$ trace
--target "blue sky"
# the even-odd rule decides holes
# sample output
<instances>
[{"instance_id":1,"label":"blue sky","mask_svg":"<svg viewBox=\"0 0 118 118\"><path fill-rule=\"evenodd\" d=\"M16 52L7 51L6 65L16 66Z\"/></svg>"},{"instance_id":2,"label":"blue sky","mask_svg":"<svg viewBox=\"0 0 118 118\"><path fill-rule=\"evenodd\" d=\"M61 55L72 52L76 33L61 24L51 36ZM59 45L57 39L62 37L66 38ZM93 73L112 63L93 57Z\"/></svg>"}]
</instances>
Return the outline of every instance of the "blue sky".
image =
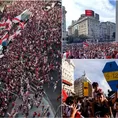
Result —
<instances>
[{"instance_id":1,"label":"blue sky","mask_svg":"<svg viewBox=\"0 0 118 118\"><path fill-rule=\"evenodd\" d=\"M98 59L100 60L95 59L97 60L89 59L90 60L86 59L82 60L83 59L73 59L74 65L75 63L75 68L74 79L76 79L82 76L85 70L87 77L92 81L90 82L95 82L97 81L102 89L103 89L106 94L107 92L107 90L110 89L110 88L105 78L104 77L103 73L102 72L103 69L106 63L106 62L115 61L113 60L104 60ZM115 60L117 64L118 64L118 60Z\"/></svg>"},{"instance_id":2,"label":"blue sky","mask_svg":"<svg viewBox=\"0 0 118 118\"><path fill-rule=\"evenodd\" d=\"M115 8L116 4L116 0L109 0L110 4L112 4Z\"/></svg>"},{"instance_id":3,"label":"blue sky","mask_svg":"<svg viewBox=\"0 0 118 118\"><path fill-rule=\"evenodd\" d=\"M86 9L94 10L96 14L97 12L100 16L100 21L103 22L107 21L116 22L115 20L116 20L115 16L116 10L115 6L114 3L115 5L115 0L62 0L62 5L65 6L67 12L66 15L66 22L67 26L66 26L67 28L70 24L71 25L72 20L76 20L81 16L79 15L84 14Z\"/></svg>"}]
</instances>

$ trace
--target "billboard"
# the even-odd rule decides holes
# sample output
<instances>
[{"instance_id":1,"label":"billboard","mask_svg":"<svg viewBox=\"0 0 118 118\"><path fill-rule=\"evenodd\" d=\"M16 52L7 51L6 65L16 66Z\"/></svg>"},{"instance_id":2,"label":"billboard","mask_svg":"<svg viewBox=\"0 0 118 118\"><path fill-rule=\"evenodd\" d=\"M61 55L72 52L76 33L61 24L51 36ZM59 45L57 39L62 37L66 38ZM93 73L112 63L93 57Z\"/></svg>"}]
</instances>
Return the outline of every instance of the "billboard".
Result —
<instances>
[{"instance_id":1,"label":"billboard","mask_svg":"<svg viewBox=\"0 0 118 118\"><path fill-rule=\"evenodd\" d=\"M88 82L84 82L84 96L88 96Z\"/></svg>"},{"instance_id":2,"label":"billboard","mask_svg":"<svg viewBox=\"0 0 118 118\"><path fill-rule=\"evenodd\" d=\"M88 16L93 16L94 18L94 11L90 10L85 10L85 15Z\"/></svg>"}]
</instances>

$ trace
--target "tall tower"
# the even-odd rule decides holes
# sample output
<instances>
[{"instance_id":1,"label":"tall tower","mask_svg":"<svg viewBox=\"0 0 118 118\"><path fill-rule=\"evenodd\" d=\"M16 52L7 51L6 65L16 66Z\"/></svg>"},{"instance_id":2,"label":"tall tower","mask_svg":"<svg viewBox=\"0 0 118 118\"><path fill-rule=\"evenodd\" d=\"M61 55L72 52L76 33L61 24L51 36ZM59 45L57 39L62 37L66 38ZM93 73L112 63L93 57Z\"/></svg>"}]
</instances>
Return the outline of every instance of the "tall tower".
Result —
<instances>
[{"instance_id":1,"label":"tall tower","mask_svg":"<svg viewBox=\"0 0 118 118\"><path fill-rule=\"evenodd\" d=\"M117 13L118 9L118 1L116 0L116 42L118 42L118 11Z\"/></svg>"}]
</instances>

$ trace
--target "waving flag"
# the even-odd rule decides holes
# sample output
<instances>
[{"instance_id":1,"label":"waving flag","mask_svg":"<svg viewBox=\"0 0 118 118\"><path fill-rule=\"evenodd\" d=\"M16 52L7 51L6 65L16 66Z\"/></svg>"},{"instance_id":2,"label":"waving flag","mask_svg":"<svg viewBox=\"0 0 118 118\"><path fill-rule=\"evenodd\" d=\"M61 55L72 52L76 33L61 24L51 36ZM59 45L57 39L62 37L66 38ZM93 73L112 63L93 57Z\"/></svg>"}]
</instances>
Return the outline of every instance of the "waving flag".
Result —
<instances>
[{"instance_id":1,"label":"waving flag","mask_svg":"<svg viewBox=\"0 0 118 118\"><path fill-rule=\"evenodd\" d=\"M19 22L18 30L23 29L24 29L27 23L21 22Z\"/></svg>"},{"instance_id":2,"label":"waving flag","mask_svg":"<svg viewBox=\"0 0 118 118\"><path fill-rule=\"evenodd\" d=\"M67 59L70 55L70 51L66 52L63 54L63 57Z\"/></svg>"},{"instance_id":3,"label":"waving flag","mask_svg":"<svg viewBox=\"0 0 118 118\"><path fill-rule=\"evenodd\" d=\"M7 32L2 38L0 41L0 45L5 46L7 46L8 42L8 40L9 36Z\"/></svg>"},{"instance_id":4,"label":"waving flag","mask_svg":"<svg viewBox=\"0 0 118 118\"><path fill-rule=\"evenodd\" d=\"M67 99L68 95L64 89L62 89L62 100L63 102Z\"/></svg>"},{"instance_id":5,"label":"waving flag","mask_svg":"<svg viewBox=\"0 0 118 118\"><path fill-rule=\"evenodd\" d=\"M10 30L12 26L12 23L10 19L8 17L8 21L7 19L6 24L7 28L5 29Z\"/></svg>"},{"instance_id":6,"label":"waving flag","mask_svg":"<svg viewBox=\"0 0 118 118\"><path fill-rule=\"evenodd\" d=\"M0 29L5 29L6 27L6 23L4 22L2 23L0 23Z\"/></svg>"},{"instance_id":7,"label":"waving flag","mask_svg":"<svg viewBox=\"0 0 118 118\"><path fill-rule=\"evenodd\" d=\"M3 42L7 40L9 36L7 32L0 40L0 44L1 46Z\"/></svg>"},{"instance_id":8,"label":"waving flag","mask_svg":"<svg viewBox=\"0 0 118 118\"><path fill-rule=\"evenodd\" d=\"M31 15L31 12L27 9L19 15L12 19L12 22L17 23L21 22L22 21L27 21Z\"/></svg>"},{"instance_id":9,"label":"waving flag","mask_svg":"<svg viewBox=\"0 0 118 118\"><path fill-rule=\"evenodd\" d=\"M116 62L114 61L110 62L107 62L104 67L102 71L106 80L108 83L112 90L113 91L117 91L118 89L118 66Z\"/></svg>"},{"instance_id":10,"label":"waving flag","mask_svg":"<svg viewBox=\"0 0 118 118\"><path fill-rule=\"evenodd\" d=\"M90 45L86 42L83 42L83 47L85 48L89 46Z\"/></svg>"}]
</instances>

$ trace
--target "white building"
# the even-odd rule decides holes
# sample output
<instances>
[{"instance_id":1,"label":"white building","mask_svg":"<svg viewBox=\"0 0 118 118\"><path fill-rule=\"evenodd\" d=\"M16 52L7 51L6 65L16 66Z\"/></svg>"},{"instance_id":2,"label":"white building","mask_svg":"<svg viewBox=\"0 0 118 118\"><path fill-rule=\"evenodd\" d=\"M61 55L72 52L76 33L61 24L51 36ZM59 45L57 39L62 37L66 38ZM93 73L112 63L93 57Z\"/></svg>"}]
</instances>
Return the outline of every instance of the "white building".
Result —
<instances>
[{"instance_id":1,"label":"white building","mask_svg":"<svg viewBox=\"0 0 118 118\"><path fill-rule=\"evenodd\" d=\"M87 16L79 20L79 30L78 34L81 35L83 34L89 37L94 39L98 39L99 37L99 25L100 21L96 19L95 18L90 16Z\"/></svg>"},{"instance_id":2,"label":"white building","mask_svg":"<svg viewBox=\"0 0 118 118\"><path fill-rule=\"evenodd\" d=\"M99 19L99 15L95 13L93 13L95 12L91 10L87 10L91 12L91 16L84 14L82 14L80 18L76 21L72 21L72 23L68 28L68 34L71 35L77 35L75 36L85 35L89 37L91 39L93 39L97 41L98 40L102 38L105 40L109 40L113 39L113 32L117 31L116 30L116 24L112 22L102 22L100 23Z\"/></svg>"},{"instance_id":3,"label":"white building","mask_svg":"<svg viewBox=\"0 0 118 118\"><path fill-rule=\"evenodd\" d=\"M63 89L69 94L67 95L71 95L71 93L74 93L74 72L75 66L73 62L71 61L73 60L66 59L62 59L62 89Z\"/></svg>"},{"instance_id":4,"label":"white building","mask_svg":"<svg viewBox=\"0 0 118 118\"><path fill-rule=\"evenodd\" d=\"M67 34L66 27L66 15L67 11L66 11L64 6L62 6L62 38L66 38Z\"/></svg>"},{"instance_id":5,"label":"white building","mask_svg":"<svg viewBox=\"0 0 118 118\"><path fill-rule=\"evenodd\" d=\"M89 37L94 39L98 39L99 37L99 23L100 23L99 19L99 15L95 13L94 15L94 11L91 12L93 12L93 16L88 16L84 14L82 14L80 18L76 21L72 21L71 27L70 25L68 28L69 35L77 35L75 36L79 35L77 36L81 35L85 35Z\"/></svg>"},{"instance_id":6,"label":"white building","mask_svg":"<svg viewBox=\"0 0 118 118\"><path fill-rule=\"evenodd\" d=\"M86 75L85 73L84 75L83 75L79 78L74 81L74 86L75 94L80 97L92 97L92 85L91 81Z\"/></svg>"},{"instance_id":7,"label":"white building","mask_svg":"<svg viewBox=\"0 0 118 118\"><path fill-rule=\"evenodd\" d=\"M100 25L100 38L103 40L112 40L113 38L113 33L116 32L116 24L112 22L107 22L109 21L105 22L101 22Z\"/></svg>"}]
</instances>

